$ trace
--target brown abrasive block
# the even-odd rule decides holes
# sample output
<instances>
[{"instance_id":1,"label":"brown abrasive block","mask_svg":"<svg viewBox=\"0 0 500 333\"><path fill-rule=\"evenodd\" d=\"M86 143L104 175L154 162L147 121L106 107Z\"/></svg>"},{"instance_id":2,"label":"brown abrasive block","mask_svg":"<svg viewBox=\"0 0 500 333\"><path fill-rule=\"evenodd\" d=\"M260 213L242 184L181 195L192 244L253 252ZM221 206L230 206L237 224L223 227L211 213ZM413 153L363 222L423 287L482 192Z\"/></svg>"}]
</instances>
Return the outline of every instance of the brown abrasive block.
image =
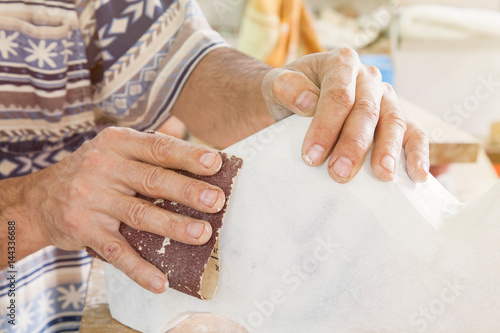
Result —
<instances>
[{"instance_id":1,"label":"brown abrasive block","mask_svg":"<svg viewBox=\"0 0 500 333\"><path fill-rule=\"evenodd\" d=\"M209 222L213 231L212 236L206 244L200 246L188 245L151 233L136 230L123 223L120 227L120 232L132 247L136 251L146 260L154 265L168 276L169 284L171 288L200 299L207 300L212 298L218 285L219 275L219 267L218 238L235 179L243 163L243 159L220 152L223 162L221 170L213 176L198 176L185 171L175 171L180 174L212 184L222 189L226 197L225 205L221 211L214 214L204 213L183 205L166 200L149 198L138 194L137 197L148 201L163 209ZM103 260L93 249L87 248L88 253Z\"/></svg>"}]
</instances>

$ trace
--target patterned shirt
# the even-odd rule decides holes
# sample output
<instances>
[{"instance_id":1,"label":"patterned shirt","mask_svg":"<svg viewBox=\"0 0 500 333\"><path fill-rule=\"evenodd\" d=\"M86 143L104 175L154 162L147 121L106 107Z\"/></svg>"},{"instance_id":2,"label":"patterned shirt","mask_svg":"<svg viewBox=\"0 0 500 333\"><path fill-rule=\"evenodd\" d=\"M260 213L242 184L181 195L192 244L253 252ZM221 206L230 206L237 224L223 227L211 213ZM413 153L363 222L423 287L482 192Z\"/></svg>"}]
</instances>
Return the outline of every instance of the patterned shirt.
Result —
<instances>
[{"instance_id":1,"label":"patterned shirt","mask_svg":"<svg viewBox=\"0 0 500 333\"><path fill-rule=\"evenodd\" d=\"M156 129L168 119L170 110L193 69L206 54L218 47L227 46L220 36L212 30L194 0L0 0L0 179L30 174L60 161L79 147L84 141L95 137L97 122L101 119L139 130ZM16 263L16 326L9 325L6 306L10 301L7 269L0 272L0 332L59 332L78 331L90 260L84 252L69 252L49 247Z\"/></svg>"}]
</instances>

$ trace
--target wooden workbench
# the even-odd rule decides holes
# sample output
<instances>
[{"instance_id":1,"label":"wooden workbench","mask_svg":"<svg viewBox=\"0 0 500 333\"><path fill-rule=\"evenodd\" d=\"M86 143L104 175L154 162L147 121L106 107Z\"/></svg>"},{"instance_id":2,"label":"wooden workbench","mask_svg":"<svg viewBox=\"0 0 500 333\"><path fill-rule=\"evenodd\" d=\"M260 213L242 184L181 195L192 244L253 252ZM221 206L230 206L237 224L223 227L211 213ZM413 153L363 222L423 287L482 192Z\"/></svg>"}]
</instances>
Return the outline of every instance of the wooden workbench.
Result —
<instances>
[{"instance_id":1,"label":"wooden workbench","mask_svg":"<svg viewBox=\"0 0 500 333\"><path fill-rule=\"evenodd\" d=\"M133 333L137 331L127 327L112 318L110 314L107 302L103 266L103 262L94 258L90 274L81 326L80 333ZM211 314L197 314L190 317L167 333L190 333L194 332L217 333L223 332L240 333L248 333L248 331L239 325L227 319Z\"/></svg>"},{"instance_id":2,"label":"wooden workbench","mask_svg":"<svg viewBox=\"0 0 500 333\"><path fill-rule=\"evenodd\" d=\"M481 141L468 133L457 128L445 122L432 114L403 98L399 98L399 103L408 119L415 121L426 133L429 138L430 146L430 164L433 166L456 163L468 163L477 161L478 154L482 145Z\"/></svg>"}]
</instances>

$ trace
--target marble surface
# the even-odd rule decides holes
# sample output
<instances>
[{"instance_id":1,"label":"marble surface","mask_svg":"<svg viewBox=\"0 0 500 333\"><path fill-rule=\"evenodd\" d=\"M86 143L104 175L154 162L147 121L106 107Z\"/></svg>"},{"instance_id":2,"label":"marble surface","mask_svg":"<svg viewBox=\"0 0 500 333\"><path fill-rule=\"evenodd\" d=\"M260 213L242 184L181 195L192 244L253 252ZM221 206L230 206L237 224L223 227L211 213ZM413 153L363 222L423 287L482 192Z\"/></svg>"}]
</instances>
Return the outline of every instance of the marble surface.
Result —
<instances>
[{"instance_id":1,"label":"marble surface","mask_svg":"<svg viewBox=\"0 0 500 333\"><path fill-rule=\"evenodd\" d=\"M356 178L347 185L336 184L329 177L324 166L312 169L303 163L299 154L303 138L311 119L293 116L229 148L227 152L241 157L246 161L236 183L220 239L221 278L216 296L210 302L203 302L171 290L161 295L154 295L146 291L111 266L106 266L108 298L113 317L143 332L162 333L185 314L211 312L234 320L253 332L265 333L298 332L364 332L369 331L392 332L491 332L500 330L500 288L497 283L500 272L500 224L500 183L479 200L470 204L462 204L431 177L424 185L412 182L406 173L404 160L399 164L395 181L388 183L379 182L374 176L368 159Z\"/></svg>"},{"instance_id":2,"label":"marble surface","mask_svg":"<svg viewBox=\"0 0 500 333\"><path fill-rule=\"evenodd\" d=\"M93 264L88 290L82 324L81 332L136 332L111 318L106 296L103 270L102 263L96 260ZM246 331L243 327L227 319L213 315L205 314L198 314L181 323L170 331L175 333L184 332L216 332L223 327L225 332L226 330L237 333ZM449 143L454 141L459 145L466 145L470 147L468 151L473 151L480 147L479 142L474 138L462 133L454 133L451 140L449 135L446 140L434 140L430 147L436 152L443 151L449 152L450 148ZM425 116L421 109L414 105L403 101L402 106L411 116L415 115L419 118L423 128L429 133L432 133L433 128L443 128L433 119ZM452 158L464 160L464 155L460 153L455 153ZM472 160L475 158L474 153L469 153L465 159Z\"/></svg>"}]
</instances>

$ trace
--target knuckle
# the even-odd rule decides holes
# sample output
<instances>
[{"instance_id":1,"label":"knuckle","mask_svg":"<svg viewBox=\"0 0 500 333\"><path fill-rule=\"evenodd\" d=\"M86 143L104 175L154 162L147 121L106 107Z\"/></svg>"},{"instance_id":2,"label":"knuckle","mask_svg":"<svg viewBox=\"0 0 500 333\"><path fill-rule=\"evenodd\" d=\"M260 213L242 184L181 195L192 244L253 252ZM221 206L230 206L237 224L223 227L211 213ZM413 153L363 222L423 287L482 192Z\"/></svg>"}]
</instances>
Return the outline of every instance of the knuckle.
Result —
<instances>
[{"instance_id":1,"label":"knuckle","mask_svg":"<svg viewBox=\"0 0 500 333\"><path fill-rule=\"evenodd\" d=\"M140 262L136 262L134 259L134 262L127 262L127 263L124 269L121 270L128 276L128 277L137 282L139 282L139 278L142 271Z\"/></svg>"},{"instance_id":2,"label":"knuckle","mask_svg":"<svg viewBox=\"0 0 500 333\"><path fill-rule=\"evenodd\" d=\"M383 144L384 148L383 146L384 151L393 152L395 152L399 150L402 146L401 142L396 138L395 137L391 137L386 140L385 141Z\"/></svg>"},{"instance_id":3,"label":"knuckle","mask_svg":"<svg viewBox=\"0 0 500 333\"><path fill-rule=\"evenodd\" d=\"M119 139L125 134L126 130L127 129L115 127L108 127L99 133L99 135L95 138L99 141L100 140L105 142L109 142L111 140L115 140Z\"/></svg>"},{"instance_id":4,"label":"knuckle","mask_svg":"<svg viewBox=\"0 0 500 333\"><path fill-rule=\"evenodd\" d=\"M153 159L159 163L157 164L167 163L172 161L175 154L176 146L175 148L175 143L172 137L168 136L160 136L158 135L151 139L153 139L151 146L151 150Z\"/></svg>"},{"instance_id":5,"label":"knuckle","mask_svg":"<svg viewBox=\"0 0 500 333\"><path fill-rule=\"evenodd\" d=\"M101 165L102 165L104 160L102 154L96 149L91 149L86 152L81 160L80 167L82 171L94 170L99 169Z\"/></svg>"},{"instance_id":6,"label":"knuckle","mask_svg":"<svg viewBox=\"0 0 500 333\"><path fill-rule=\"evenodd\" d=\"M70 209L71 210L63 210L61 213L60 217L66 231L68 231L72 235L78 235L80 227L83 223L81 218L74 218L77 216L82 216L78 214L74 214L78 212L76 212ZM58 230L58 233L62 234L62 230Z\"/></svg>"},{"instance_id":7,"label":"knuckle","mask_svg":"<svg viewBox=\"0 0 500 333\"><path fill-rule=\"evenodd\" d=\"M330 95L333 102L345 108L351 110L355 102L355 96L353 92L349 89L347 88L347 84L342 84L338 87L336 87L331 90L331 94Z\"/></svg>"},{"instance_id":8,"label":"knuckle","mask_svg":"<svg viewBox=\"0 0 500 333\"><path fill-rule=\"evenodd\" d=\"M289 69L278 74L276 78L273 82L271 87L272 95L279 101L285 98L290 92L289 87L290 87L290 83L297 79L301 75L296 72L290 71Z\"/></svg>"},{"instance_id":9,"label":"knuckle","mask_svg":"<svg viewBox=\"0 0 500 333\"><path fill-rule=\"evenodd\" d=\"M284 84L283 82L284 80L282 75L279 76L279 77L275 79L271 86L271 92L272 96L276 99L280 99L281 98L281 94L282 88Z\"/></svg>"},{"instance_id":10,"label":"knuckle","mask_svg":"<svg viewBox=\"0 0 500 333\"><path fill-rule=\"evenodd\" d=\"M339 52L342 57L348 59L357 58L358 54L357 53L354 49L347 47L343 47L339 49Z\"/></svg>"},{"instance_id":11,"label":"knuckle","mask_svg":"<svg viewBox=\"0 0 500 333\"><path fill-rule=\"evenodd\" d=\"M163 231L162 235L178 240L182 238L181 236L184 232L181 230L185 227L183 222L187 217L174 213L166 212L164 223L161 224Z\"/></svg>"},{"instance_id":12,"label":"knuckle","mask_svg":"<svg viewBox=\"0 0 500 333\"><path fill-rule=\"evenodd\" d=\"M87 180L83 178L78 177L69 181L68 188L67 198L70 200L74 200L84 198L88 198L91 196L92 192L92 188L91 184Z\"/></svg>"},{"instance_id":13,"label":"knuckle","mask_svg":"<svg viewBox=\"0 0 500 333\"><path fill-rule=\"evenodd\" d=\"M412 123L411 124L411 129L406 132L407 136L405 136L404 144L406 149L410 151L415 150L421 151L426 153L430 150L429 144L429 140L427 134L419 127Z\"/></svg>"},{"instance_id":14,"label":"knuckle","mask_svg":"<svg viewBox=\"0 0 500 333\"><path fill-rule=\"evenodd\" d=\"M382 79L382 75L380 71L377 67L373 66L365 66L365 70L368 74L376 79L376 80L381 81Z\"/></svg>"},{"instance_id":15,"label":"knuckle","mask_svg":"<svg viewBox=\"0 0 500 333\"><path fill-rule=\"evenodd\" d=\"M405 118L399 113L395 113L392 118L391 120L392 126L394 126L398 127L401 131L402 133L406 132L407 128L407 123Z\"/></svg>"},{"instance_id":16,"label":"knuckle","mask_svg":"<svg viewBox=\"0 0 500 333\"><path fill-rule=\"evenodd\" d=\"M396 94L394 89L392 85L386 82L382 82L383 86L387 92L388 93L392 95L395 95Z\"/></svg>"},{"instance_id":17,"label":"knuckle","mask_svg":"<svg viewBox=\"0 0 500 333\"><path fill-rule=\"evenodd\" d=\"M332 68L338 68L340 73L341 71L345 71L346 68L352 68L355 64L354 60L350 57L345 57L341 55L334 56L336 57L331 58L329 62L329 66Z\"/></svg>"},{"instance_id":18,"label":"knuckle","mask_svg":"<svg viewBox=\"0 0 500 333\"><path fill-rule=\"evenodd\" d=\"M159 190L160 190L163 178L162 175L162 171L161 169L156 167L151 167L153 168L148 168L144 175L141 183L143 188L146 192L156 196L160 195Z\"/></svg>"},{"instance_id":19,"label":"knuckle","mask_svg":"<svg viewBox=\"0 0 500 333\"><path fill-rule=\"evenodd\" d=\"M116 263L124 252L124 250L122 246L123 245L116 241L112 241L104 245L103 253L105 258L111 263Z\"/></svg>"},{"instance_id":20,"label":"knuckle","mask_svg":"<svg viewBox=\"0 0 500 333\"><path fill-rule=\"evenodd\" d=\"M427 134L422 130L422 129L418 128L414 130L413 134L414 138L422 142L427 145L428 145L429 142Z\"/></svg>"},{"instance_id":21,"label":"knuckle","mask_svg":"<svg viewBox=\"0 0 500 333\"><path fill-rule=\"evenodd\" d=\"M180 194L182 198L188 202L192 202L196 198L196 194L201 191L199 191L199 187L197 182L193 180L185 180L181 186Z\"/></svg>"},{"instance_id":22,"label":"knuckle","mask_svg":"<svg viewBox=\"0 0 500 333\"><path fill-rule=\"evenodd\" d=\"M323 63L327 64L331 67L335 68L354 67L359 66L360 62L358 54L354 49L347 47L341 47L343 48L336 49L324 54Z\"/></svg>"},{"instance_id":23,"label":"knuckle","mask_svg":"<svg viewBox=\"0 0 500 333\"><path fill-rule=\"evenodd\" d=\"M379 125L384 126L390 126L398 129L402 132L400 133L405 133L407 129L407 123L405 118L400 110L395 110L385 115L381 114L380 118Z\"/></svg>"},{"instance_id":24,"label":"knuckle","mask_svg":"<svg viewBox=\"0 0 500 333\"><path fill-rule=\"evenodd\" d=\"M347 141L347 145L349 153L355 164L356 163L362 160L368 151L369 147L370 147L371 141L369 142L366 138L359 136L350 139Z\"/></svg>"},{"instance_id":25,"label":"knuckle","mask_svg":"<svg viewBox=\"0 0 500 333\"><path fill-rule=\"evenodd\" d=\"M140 277L141 272L140 265L138 265L135 261L131 262L128 260L122 260L121 264L120 262L120 267L117 267L131 279L141 285L139 277Z\"/></svg>"},{"instance_id":26,"label":"knuckle","mask_svg":"<svg viewBox=\"0 0 500 333\"><path fill-rule=\"evenodd\" d=\"M287 70L285 71L284 71L278 75L275 81L275 83L278 87L289 82L296 76L294 72Z\"/></svg>"},{"instance_id":27,"label":"knuckle","mask_svg":"<svg viewBox=\"0 0 500 333\"><path fill-rule=\"evenodd\" d=\"M380 113L380 109L378 104L371 100L365 99L356 102L356 107L359 112L365 117L369 120L374 123L377 123L379 118Z\"/></svg>"},{"instance_id":28,"label":"knuckle","mask_svg":"<svg viewBox=\"0 0 500 333\"><path fill-rule=\"evenodd\" d=\"M130 220L129 222L131 227L137 230L142 230L145 222L146 221L149 214L150 206L150 205L144 202L137 202L132 204L129 211L129 216Z\"/></svg>"},{"instance_id":29,"label":"knuckle","mask_svg":"<svg viewBox=\"0 0 500 333\"><path fill-rule=\"evenodd\" d=\"M427 140L427 135L425 131L419 126L414 122L410 120L408 120L407 123L408 128L408 132L409 136L413 139L423 140Z\"/></svg>"}]
</instances>

